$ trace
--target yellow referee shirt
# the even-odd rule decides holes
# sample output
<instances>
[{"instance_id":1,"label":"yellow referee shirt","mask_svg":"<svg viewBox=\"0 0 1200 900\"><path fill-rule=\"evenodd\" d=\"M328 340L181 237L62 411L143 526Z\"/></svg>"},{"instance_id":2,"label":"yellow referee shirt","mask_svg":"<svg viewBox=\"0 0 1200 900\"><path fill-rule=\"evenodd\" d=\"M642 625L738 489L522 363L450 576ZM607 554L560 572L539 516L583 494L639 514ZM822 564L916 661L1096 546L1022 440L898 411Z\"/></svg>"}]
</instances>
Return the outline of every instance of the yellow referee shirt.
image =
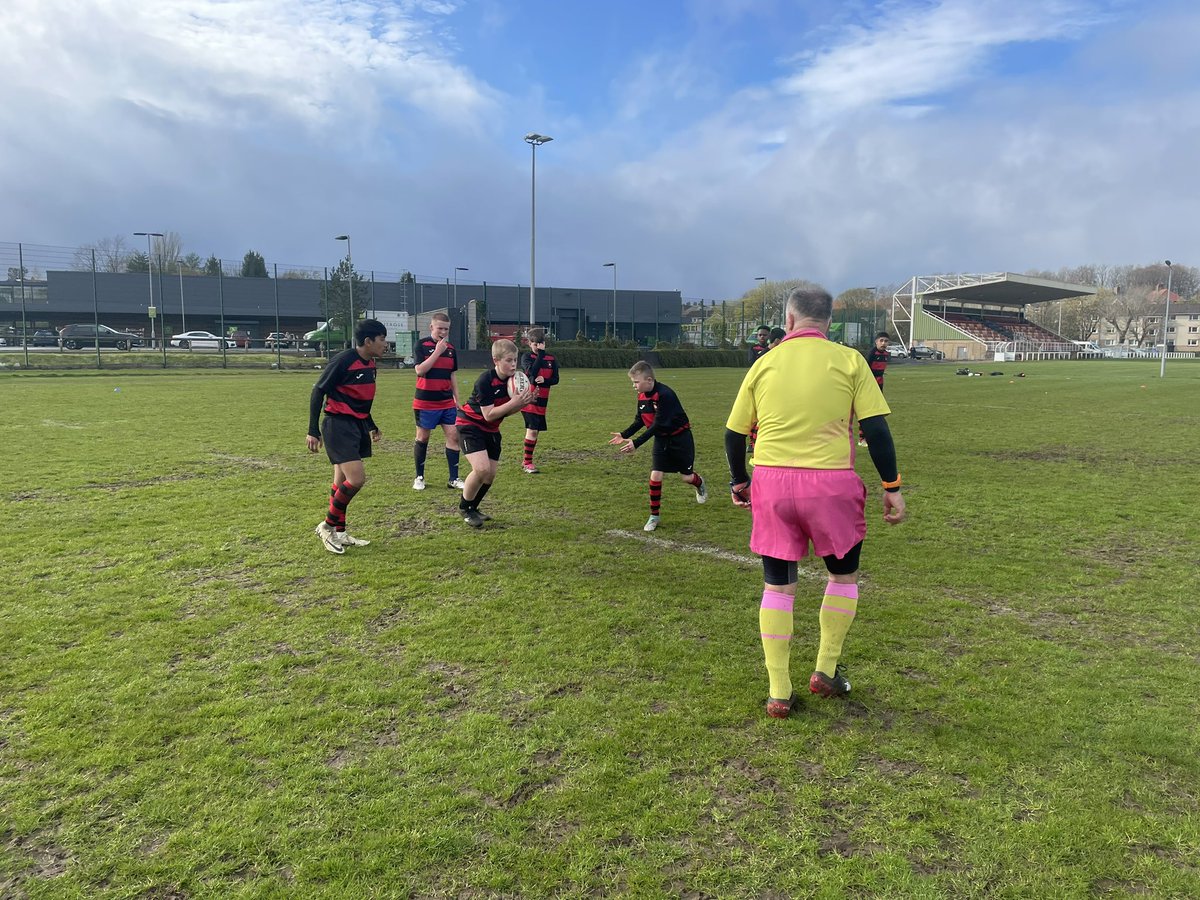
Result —
<instances>
[{"instance_id":1,"label":"yellow referee shirt","mask_svg":"<svg viewBox=\"0 0 1200 900\"><path fill-rule=\"evenodd\" d=\"M820 331L805 329L789 334L782 343L758 359L747 372L727 422L727 429L748 435L756 422L758 427L753 459L756 465L820 469L850 469L853 443L851 419L890 414L890 410L863 356L854 349L828 341Z\"/></svg>"}]
</instances>

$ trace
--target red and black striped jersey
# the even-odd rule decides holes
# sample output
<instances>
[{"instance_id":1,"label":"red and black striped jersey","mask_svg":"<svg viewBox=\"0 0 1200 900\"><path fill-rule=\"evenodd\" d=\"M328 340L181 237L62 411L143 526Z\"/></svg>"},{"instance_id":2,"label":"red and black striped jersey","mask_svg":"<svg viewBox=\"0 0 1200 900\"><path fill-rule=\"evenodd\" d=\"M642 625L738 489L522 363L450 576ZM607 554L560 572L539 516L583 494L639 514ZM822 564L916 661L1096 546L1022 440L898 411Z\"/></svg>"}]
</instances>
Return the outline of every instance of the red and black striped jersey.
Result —
<instances>
[{"instance_id":1,"label":"red and black striped jersey","mask_svg":"<svg viewBox=\"0 0 1200 900\"><path fill-rule=\"evenodd\" d=\"M750 362L752 363L765 354L770 348L768 344L756 343L750 348Z\"/></svg>"},{"instance_id":2,"label":"red and black striped jersey","mask_svg":"<svg viewBox=\"0 0 1200 900\"><path fill-rule=\"evenodd\" d=\"M880 350L876 347L872 346L868 353L866 358L869 366L878 384L882 385L889 358L888 350Z\"/></svg>"},{"instance_id":3,"label":"red and black striped jersey","mask_svg":"<svg viewBox=\"0 0 1200 900\"><path fill-rule=\"evenodd\" d=\"M447 348L437 359L425 374L417 376L413 408L419 410L438 410L454 408L455 402L451 376L458 368L456 351L452 345L447 344ZM418 366L433 354L438 342L430 335L420 341L415 350L415 358Z\"/></svg>"},{"instance_id":4,"label":"red and black striped jersey","mask_svg":"<svg viewBox=\"0 0 1200 900\"><path fill-rule=\"evenodd\" d=\"M522 412L545 415L550 388L559 382L558 366L555 357L539 349L536 354L527 352L521 355L520 367L530 379L536 389L536 393L531 403L523 408ZM537 384L536 379L539 375L544 379L541 384Z\"/></svg>"},{"instance_id":5,"label":"red and black striped jersey","mask_svg":"<svg viewBox=\"0 0 1200 900\"><path fill-rule=\"evenodd\" d=\"M502 419L488 422L482 413L485 407L503 405L511 399L507 392L507 381L499 377L496 371L493 367L481 374L475 383L468 401L459 407L456 422L456 426L471 425L487 432L499 432Z\"/></svg>"},{"instance_id":6,"label":"red and black striped jersey","mask_svg":"<svg viewBox=\"0 0 1200 900\"><path fill-rule=\"evenodd\" d=\"M340 353L330 361L314 386L310 400L310 414L308 434L314 437L320 437L319 421L322 404L326 415L343 415L365 420L370 430L378 430L371 416L371 409L376 390L376 365L374 359L364 360L354 348Z\"/></svg>"},{"instance_id":7,"label":"red and black striped jersey","mask_svg":"<svg viewBox=\"0 0 1200 900\"><path fill-rule=\"evenodd\" d=\"M634 446L640 446L653 437L669 437L690 429L690 422L675 392L663 383L655 381L651 391L639 393L637 404L637 418L620 434L624 438L629 438L644 427L648 430L634 440Z\"/></svg>"}]
</instances>

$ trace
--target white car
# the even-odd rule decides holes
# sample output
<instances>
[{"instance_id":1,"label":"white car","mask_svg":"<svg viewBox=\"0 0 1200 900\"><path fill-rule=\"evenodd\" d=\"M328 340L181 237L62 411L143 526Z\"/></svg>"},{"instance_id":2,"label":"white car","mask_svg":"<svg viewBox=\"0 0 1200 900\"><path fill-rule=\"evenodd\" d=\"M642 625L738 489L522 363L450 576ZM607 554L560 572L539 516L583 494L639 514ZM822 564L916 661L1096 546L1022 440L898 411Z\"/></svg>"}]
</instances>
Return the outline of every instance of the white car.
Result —
<instances>
[{"instance_id":1,"label":"white car","mask_svg":"<svg viewBox=\"0 0 1200 900\"><path fill-rule=\"evenodd\" d=\"M908 357L908 353L902 345L898 344L889 344L888 351L887 351L890 358L895 359Z\"/></svg>"},{"instance_id":2,"label":"white car","mask_svg":"<svg viewBox=\"0 0 1200 900\"><path fill-rule=\"evenodd\" d=\"M172 336L169 342L170 346L182 348L212 348L219 349L233 346L233 341L225 339L206 331L189 331Z\"/></svg>"}]
</instances>

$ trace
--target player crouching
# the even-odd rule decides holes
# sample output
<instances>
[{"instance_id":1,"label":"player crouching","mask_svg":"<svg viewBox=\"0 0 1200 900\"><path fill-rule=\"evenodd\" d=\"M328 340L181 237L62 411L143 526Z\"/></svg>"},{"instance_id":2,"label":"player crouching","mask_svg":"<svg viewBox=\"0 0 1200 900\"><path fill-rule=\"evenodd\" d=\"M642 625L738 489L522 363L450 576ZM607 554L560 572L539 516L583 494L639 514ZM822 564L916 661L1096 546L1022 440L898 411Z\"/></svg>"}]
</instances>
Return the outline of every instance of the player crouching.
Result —
<instances>
[{"instance_id":1,"label":"player crouching","mask_svg":"<svg viewBox=\"0 0 1200 900\"><path fill-rule=\"evenodd\" d=\"M474 384L469 400L459 408L456 422L462 447L472 470L466 479L459 508L465 523L478 529L489 517L479 512L479 506L495 479L501 454L500 424L504 418L519 411L534 398L534 389L528 382L510 397L509 380L517 370L517 345L510 340L498 340L492 344L493 367L481 374Z\"/></svg>"},{"instance_id":2,"label":"player crouching","mask_svg":"<svg viewBox=\"0 0 1200 900\"><path fill-rule=\"evenodd\" d=\"M654 439L649 486L650 502L650 516L643 530L651 533L659 526L663 473L679 473L683 481L694 488L697 503L706 503L707 489L703 478L693 470L695 449L689 419L674 391L656 379L651 365L642 361L634 364L628 374L638 395L636 417L629 427L618 433L613 433L608 444L619 445L620 453L631 453L648 440ZM646 431L635 439L631 437L644 427Z\"/></svg>"}]
</instances>

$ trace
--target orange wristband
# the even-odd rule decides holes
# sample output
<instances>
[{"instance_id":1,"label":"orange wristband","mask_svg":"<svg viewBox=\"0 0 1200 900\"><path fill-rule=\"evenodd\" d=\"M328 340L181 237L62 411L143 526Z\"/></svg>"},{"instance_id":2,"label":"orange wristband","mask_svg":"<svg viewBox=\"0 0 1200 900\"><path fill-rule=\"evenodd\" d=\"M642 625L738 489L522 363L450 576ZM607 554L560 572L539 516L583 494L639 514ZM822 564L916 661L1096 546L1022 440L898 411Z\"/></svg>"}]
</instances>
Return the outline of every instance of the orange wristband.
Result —
<instances>
[{"instance_id":1,"label":"orange wristband","mask_svg":"<svg viewBox=\"0 0 1200 900\"><path fill-rule=\"evenodd\" d=\"M883 481L881 483L883 488L888 489L895 489L901 487L901 478L899 474L893 482Z\"/></svg>"}]
</instances>

